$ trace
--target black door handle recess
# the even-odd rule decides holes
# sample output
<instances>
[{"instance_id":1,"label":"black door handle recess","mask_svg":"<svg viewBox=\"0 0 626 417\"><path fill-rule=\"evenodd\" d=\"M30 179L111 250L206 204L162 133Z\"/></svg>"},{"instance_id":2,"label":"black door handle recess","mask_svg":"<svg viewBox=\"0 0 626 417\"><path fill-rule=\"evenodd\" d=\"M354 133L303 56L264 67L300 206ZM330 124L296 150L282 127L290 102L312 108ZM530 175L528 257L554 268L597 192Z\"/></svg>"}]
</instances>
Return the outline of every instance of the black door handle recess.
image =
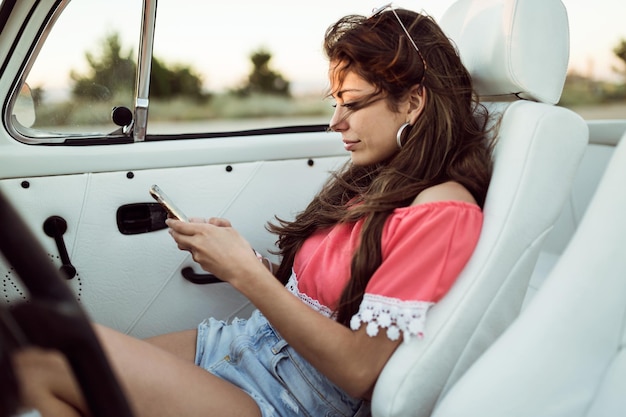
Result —
<instances>
[{"instance_id":1,"label":"black door handle recess","mask_svg":"<svg viewBox=\"0 0 626 417\"><path fill-rule=\"evenodd\" d=\"M163 229L167 227L165 221L168 216L166 211L158 203L152 202L150 203L135 203L123 205L118 208L116 215L118 229L122 234L129 235L145 233Z\"/></svg>"}]
</instances>

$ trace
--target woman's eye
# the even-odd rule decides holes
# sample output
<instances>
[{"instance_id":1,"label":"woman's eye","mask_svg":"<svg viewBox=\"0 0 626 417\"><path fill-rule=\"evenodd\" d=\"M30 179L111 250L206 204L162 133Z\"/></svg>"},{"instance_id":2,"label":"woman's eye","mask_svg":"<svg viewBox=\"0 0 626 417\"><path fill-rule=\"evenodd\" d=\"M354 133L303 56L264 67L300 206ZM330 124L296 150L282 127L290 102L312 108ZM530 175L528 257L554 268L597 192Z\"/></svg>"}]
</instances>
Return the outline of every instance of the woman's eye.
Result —
<instances>
[{"instance_id":1,"label":"woman's eye","mask_svg":"<svg viewBox=\"0 0 626 417\"><path fill-rule=\"evenodd\" d=\"M348 110L354 110L359 108L359 102L352 102L348 103L341 103L343 104L335 103L331 104L331 105L333 108L337 108L339 106L347 109Z\"/></svg>"}]
</instances>

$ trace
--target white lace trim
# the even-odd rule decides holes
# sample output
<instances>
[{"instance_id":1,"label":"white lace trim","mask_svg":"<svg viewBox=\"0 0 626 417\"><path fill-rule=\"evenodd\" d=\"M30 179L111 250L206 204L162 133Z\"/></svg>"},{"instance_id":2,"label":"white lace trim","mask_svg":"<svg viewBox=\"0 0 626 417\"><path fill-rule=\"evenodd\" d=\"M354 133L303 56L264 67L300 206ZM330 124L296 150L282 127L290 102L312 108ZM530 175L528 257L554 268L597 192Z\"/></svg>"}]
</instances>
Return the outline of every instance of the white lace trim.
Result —
<instances>
[{"instance_id":1,"label":"white lace trim","mask_svg":"<svg viewBox=\"0 0 626 417\"><path fill-rule=\"evenodd\" d=\"M366 293L362 301L358 312L352 318L350 324L351 329L356 331L360 328L362 323L367 323L366 331L369 336L376 336L381 328L387 328L386 334L388 338L395 341L402 335L405 342L412 337L423 337L425 327L426 313L434 303L422 301L404 301L397 299Z\"/></svg>"},{"instance_id":2,"label":"white lace trim","mask_svg":"<svg viewBox=\"0 0 626 417\"><path fill-rule=\"evenodd\" d=\"M328 307L320 303L319 301L312 298L306 294L300 292L298 288L298 283L297 278L295 272L293 272L286 286L287 289L305 303L318 312L325 316L329 318L335 318L334 312Z\"/></svg>"},{"instance_id":3,"label":"white lace trim","mask_svg":"<svg viewBox=\"0 0 626 417\"><path fill-rule=\"evenodd\" d=\"M402 333L404 342L414 337L423 338L427 311L435 303L423 301L404 301L394 298L365 293L358 312L351 318L350 325L351 329L357 331L363 322L367 324L366 331L369 336L375 337L381 328L386 329L387 338L396 341ZM306 294L300 292L298 288L298 281L294 271L286 286L288 290L309 306L324 316L335 319L337 315L331 309Z\"/></svg>"}]
</instances>

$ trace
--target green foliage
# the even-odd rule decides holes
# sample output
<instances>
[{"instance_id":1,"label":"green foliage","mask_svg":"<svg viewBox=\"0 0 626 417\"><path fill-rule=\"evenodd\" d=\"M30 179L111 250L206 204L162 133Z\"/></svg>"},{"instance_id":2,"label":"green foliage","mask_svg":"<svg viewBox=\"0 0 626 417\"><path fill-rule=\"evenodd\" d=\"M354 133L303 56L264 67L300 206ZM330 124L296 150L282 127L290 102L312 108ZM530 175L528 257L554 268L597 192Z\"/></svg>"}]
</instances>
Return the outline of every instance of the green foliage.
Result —
<instances>
[{"instance_id":1,"label":"green foliage","mask_svg":"<svg viewBox=\"0 0 626 417\"><path fill-rule=\"evenodd\" d=\"M133 59L133 53L132 49L123 54L119 34L115 33L111 33L104 38L99 56L96 56L90 52L85 52L85 57L90 67L90 72L86 75L82 75L72 70L70 76L74 83L72 93L74 97L78 97L103 100L109 100L117 92L127 90L133 90L136 64Z\"/></svg>"},{"instance_id":2,"label":"green foliage","mask_svg":"<svg viewBox=\"0 0 626 417\"><path fill-rule=\"evenodd\" d=\"M318 97L303 97L291 98L282 96L253 94L245 97L225 93L214 95L210 103L203 105L198 105L195 101L183 98L179 98L172 100L151 100L149 114L150 121L191 121L234 119L283 118L317 117L330 119L332 115L332 109L329 105Z\"/></svg>"},{"instance_id":3,"label":"green foliage","mask_svg":"<svg viewBox=\"0 0 626 417\"><path fill-rule=\"evenodd\" d=\"M150 98L165 99L177 97L188 97L200 102L206 101L211 96L203 92L202 85L202 78L191 67L183 65L178 65L170 67L155 57L153 56L150 86Z\"/></svg>"},{"instance_id":4,"label":"green foliage","mask_svg":"<svg viewBox=\"0 0 626 417\"><path fill-rule=\"evenodd\" d=\"M614 71L625 77L623 82L615 82L591 79L575 72L568 73L561 99L559 105L569 107L599 105L603 105L622 102L626 99L626 62L626 39L621 39L618 44L614 47L613 52L622 64L620 68L613 68Z\"/></svg>"},{"instance_id":5,"label":"green foliage","mask_svg":"<svg viewBox=\"0 0 626 417\"><path fill-rule=\"evenodd\" d=\"M88 97L75 97L69 100L48 102L44 101L36 105L36 116L35 127L67 127L71 130L81 131L90 130L93 126L108 125L112 126L111 131L115 128L111 119L111 115L112 103L132 108L133 99L131 91L117 94L110 99L105 101Z\"/></svg>"},{"instance_id":6,"label":"green foliage","mask_svg":"<svg viewBox=\"0 0 626 417\"><path fill-rule=\"evenodd\" d=\"M253 127L261 125L259 118L277 120L284 117L290 124L294 120L310 118L317 118L322 121L328 121L332 115L332 107L316 96L290 98L274 95L261 95L255 94L245 97L228 94L217 94L207 103L200 103L195 99L187 97L177 97L173 99L155 99L150 101L149 116L149 124L154 123L204 122L234 120L242 121L254 119ZM44 103L37 107L36 128L71 130L82 132L89 129L97 130L102 128L93 126L111 125L111 130L115 129L110 119L111 105L104 101L81 98L64 102ZM112 101L124 105L133 101L130 97L115 96Z\"/></svg>"},{"instance_id":7,"label":"green foliage","mask_svg":"<svg viewBox=\"0 0 626 417\"><path fill-rule=\"evenodd\" d=\"M90 68L87 74L83 75L71 70L70 76L73 81L72 94L75 98L82 98L107 101L120 93L133 93L136 67L132 49L127 52L122 51L119 33L112 33L105 37L101 45L100 54L97 56L90 52L86 52L85 56ZM202 78L191 67L184 65L169 66L153 56L150 86L150 96L164 99L182 96L201 102L211 97L202 90Z\"/></svg>"},{"instance_id":8,"label":"green foliage","mask_svg":"<svg viewBox=\"0 0 626 417\"><path fill-rule=\"evenodd\" d=\"M290 83L270 66L271 54L262 48L249 56L253 67L244 86L228 93L212 95L202 91L202 79L190 65L169 65L153 56L151 72L149 123L191 122L198 123L226 120L235 120L267 118L319 118L323 120L330 117L331 108L318 97L291 97ZM72 87L72 99L64 102L45 102L43 89L35 89L32 93L36 102L37 112L36 126L70 131L99 130L99 126L108 126L115 130L110 119L111 105L124 105L132 108L136 67L133 51L122 48L119 34L113 33L104 37L96 52L86 52L85 56L89 69L83 73L71 71L70 75L74 83Z\"/></svg>"},{"instance_id":9,"label":"green foliage","mask_svg":"<svg viewBox=\"0 0 626 417\"><path fill-rule=\"evenodd\" d=\"M604 104L624 101L626 97L626 86L623 84L617 84L613 82L594 80L573 72L568 74L559 105L568 107L572 106Z\"/></svg>"},{"instance_id":10,"label":"green foliage","mask_svg":"<svg viewBox=\"0 0 626 417\"><path fill-rule=\"evenodd\" d=\"M626 41L625 39L621 39L618 44L613 50L613 51L617 58L621 60L624 65L621 69L616 69L616 71L626 76Z\"/></svg>"},{"instance_id":11,"label":"green foliage","mask_svg":"<svg viewBox=\"0 0 626 417\"><path fill-rule=\"evenodd\" d=\"M35 87L31 88L31 95L35 106L38 106L42 104L44 96L44 92L43 88L39 87Z\"/></svg>"},{"instance_id":12,"label":"green foliage","mask_svg":"<svg viewBox=\"0 0 626 417\"><path fill-rule=\"evenodd\" d=\"M285 79L281 74L275 71L270 67L271 53L262 48L251 54L250 58L253 66L252 70L245 85L244 86L234 90L234 93L241 96L248 96L252 94L265 94L289 97L291 96L290 89L290 82Z\"/></svg>"},{"instance_id":13,"label":"green foliage","mask_svg":"<svg viewBox=\"0 0 626 417\"><path fill-rule=\"evenodd\" d=\"M134 91L136 67L133 50L123 51L119 33L110 33L104 37L96 53L86 51L85 56L89 68L84 75L72 70L70 76L73 81L72 94L75 99L83 99L107 101L122 94L127 95ZM150 99L173 99L179 97L192 99L199 103L205 102L212 96L202 90L203 78L189 65L170 65L153 56L150 85ZM250 54L252 69L244 85L232 91L241 98L256 95L278 96L287 98L291 97L290 82L278 72L271 68L271 53L262 48Z\"/></svg>"}]
</instances>

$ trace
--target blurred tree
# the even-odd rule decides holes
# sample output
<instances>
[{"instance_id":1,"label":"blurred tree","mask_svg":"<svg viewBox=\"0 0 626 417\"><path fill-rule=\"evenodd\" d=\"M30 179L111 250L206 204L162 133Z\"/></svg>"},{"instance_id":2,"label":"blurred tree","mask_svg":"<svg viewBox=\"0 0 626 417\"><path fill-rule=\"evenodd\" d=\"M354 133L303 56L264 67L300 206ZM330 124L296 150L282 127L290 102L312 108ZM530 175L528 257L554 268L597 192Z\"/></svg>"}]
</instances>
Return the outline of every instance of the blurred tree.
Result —
<instances>
[{"instance_id":1,"label":"blurred tree","mask_svg":"<svg viewBox=\"0 0 626 417\"><path fill-rule=\"evenodd\" d=\"M617 58L619 58L622 62L624 64L622 68L614 68L614 72L615 71L621 74L626 77L626 41L625 39L621 39L618 44L613 50L613 51Z\"/></svg>"},{"instance_id":2,"label":"blurred tree","mask_svg":"<svg viewBox=\"0 0 626 417\"><path fill-rule=\"evenodd\" d=\"M190 97L198 101L203 101L210 98L210 94L203 92L202 85L202 79L190 66L182 65L177 65L169 67L156 57L153 57L150 87L150 96L157 98L170 98L178 96Z\"/></svg>"},{"instance_id":3,"label":"blurred tree","mask_svg":"<svg viewBox=\"0 0 626 417\"><path fill-rule=\"evenodd\" d=\"M250 57L253 67L246 84L234 92L239 95L249 95L254 93L269 94L290 97L290 82L285 79L281 74L275 71L270 67L271 53L263 48L262 48L250 54Z\"/></svg>"},{"instance_id":4,"label":"blurred tree","mask_svg":"<svg viewBox=\"0 0 626 417\"><path fill-rule=\"evenodd\" d=\"M44 97L44 91L42 87L38 86L36 87L31 88L31 95L36 108L42 104Z\"/></svg>"},{"instance_id":5,"label":"blurred tree","mask_svg":"<svg viewBox=\"0 0 626 417\"><path fill-rule=\"evenodd\" d=\"M133 91L136 64L133 58L133 53L132 49L123 55L119 33L111 33L105 37L102 43L100 56L96 57L90 52L86 52L85 56L90 68L87 75L81 75L73 70L70 73L70 78L75 82L71 93L76 97L80 97L105 100L110 99L114 93L122 91Z\"/></svg>"},{"instance_id":6,"label":"blurred tree","mask_svg":"<svg viewBox=\"0 0 626 417\"><path fill-rule=\"evenodd\" d=\"M85 76L72 70L70 76L74 83L71 93L76 97L104 100L108 100L118 93L133 94L134 88L136 65L132 49L127 52L122 51L119 33L113 33L106 36L102 42L100 54L96 56L90 52L86 52L85 56L90 68ZM190 97L197 100L205 100L211 96L202 90L202 78L190 66L184 65L169 66L153 56L150 86L150 96L160 98L170 98L178 96Z\"/></svg>"}]
</instances>

